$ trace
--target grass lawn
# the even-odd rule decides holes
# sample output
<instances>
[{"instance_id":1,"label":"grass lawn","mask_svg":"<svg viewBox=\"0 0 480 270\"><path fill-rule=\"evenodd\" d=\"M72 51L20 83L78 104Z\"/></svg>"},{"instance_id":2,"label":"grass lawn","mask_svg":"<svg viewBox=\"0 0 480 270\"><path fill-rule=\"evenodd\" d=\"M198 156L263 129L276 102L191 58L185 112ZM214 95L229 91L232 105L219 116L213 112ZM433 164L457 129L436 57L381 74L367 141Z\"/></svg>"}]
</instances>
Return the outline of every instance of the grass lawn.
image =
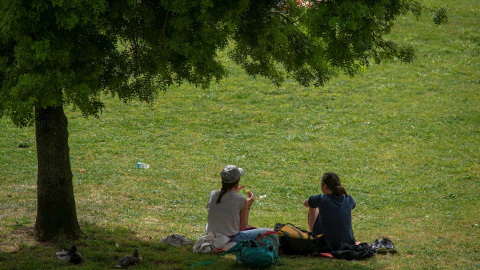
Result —
<instances>
[{"instance_id":1,"label":"grass lawn","mask_svg":"<svg viewBox=\"0 0 480 270\"><path fill-rule=\"evenodd\" d=\"M85 258L84 263L73 267L54 258L55 250L73 244L65 240L52 244L34 242L32 235L36 212L36 151L33 127L18 129L6 118L0 120L0 269L112 268L120 257L138 248L145 261L131 269L220 269L243 268L234 265L235 255L228 255L210 266L188 267L186 263L212 260L216 256L194 254L190 246L175 248L162 243L160 239L172 233L183 234L193 241L205 234L206 205L210 191L220 187L219 173L225 164L236 164L247 171L242 181L257 197L250 216L250 225L273 228L276 222L290 222L307 229L306 208L302 205L303 199L320 192L319 180L324 171L338 172L347 191L358 202L352 216L356 241L370 242L383 237L390 237L400 252L396 255L380 255L365 261L347 261L283 255L284 264L279 269L480 269L480 213L479 209L480 175L480 2L476 0L450 1L425 1L430 6L449 6L450 22L444 26L435 26L427 13L418 20L409 15L400 18L390 38L404 44L412 44L418 52L413 64L388 63L372 66L363 74L354 78L339 76L322 88L304 88L289 80L278 89L263 78L251 78L225 58L232 76L205 90L190 85L175 87L160 93L153 104L134 102L123 103L111 97L105 97L106 108L100 118L83 118L80 112L68 107L70 153L78 218L85 236L74 243ZM149 163L150 169L136 170L137 162Z\"/></svg>"}]
</instances>

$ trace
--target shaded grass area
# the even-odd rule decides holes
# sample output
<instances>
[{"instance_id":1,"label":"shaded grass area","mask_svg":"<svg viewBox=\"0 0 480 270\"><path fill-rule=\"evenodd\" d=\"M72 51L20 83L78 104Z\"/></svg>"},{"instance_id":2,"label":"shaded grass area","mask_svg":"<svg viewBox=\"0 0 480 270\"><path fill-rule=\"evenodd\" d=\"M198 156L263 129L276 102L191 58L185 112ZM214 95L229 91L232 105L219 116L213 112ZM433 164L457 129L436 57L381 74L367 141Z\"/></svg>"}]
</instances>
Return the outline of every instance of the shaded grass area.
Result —
<instances>
[{"instance_id":1,"label":"shaded grass area","mask_svg":"<svg viewBox=\"0 0 480 270\"><path fill-rule=\"evenodd\" d=\"M324 88L302 88L290 80L278 89L261 78L251 79L225 58L231 73L229 78L204 90L189 86L175 87L160 93L153 104L144 104L133 101L124 104L105 96L106 109L99 119L85 118L72 108L68 108L71 157L78 217L86 237L75 242L86 261L77 267L92 269L112 268L118 258L138 248L145 259L137 269L187 269L186 263L212 260L216 256L192 254L191 247L174 248L161 243L160 239L171 233L181 233L194 241L204 233L208 193L219 186L219 173L225 164L236 164L246 169L244 184L258 196L249 219L252 226L272 228L276 222L291 222L306 229L306 209L302 206L303 199L320 192L319 179L325 171L338 172L347 191L358 202L353 214L354 233L358 241L372 242L377 238L390 237L399 249L399 255L378 256L363 263L314 258L284 256L284 269L478 269L480 265L479 249L474 240L479 238L478 195L480 191L480 41L479 3L475 1L428 1L433 5L447 4L451 10L450 24L437 28L426 15L417 22L412 16L401 17L391 39L415 46L418 57L413 64L386 63L370 67L366 73L352 79L344 76L334 79ZM0 119L0 269L55 269L69 267L53 257L57 249L73 244L61 239L55 244L36 243L31 235L36 213L36 152L33 128L17 129L6 119ZM209 266L219 269L242 268L234 265L235 256L228 256ZM136 170L136 162L150 163L150 170Z\"/></svg>"},{"instance_id":2,"label":"shaded grass area","mask_svg":"<svg viewBox=\"0 0 480 270\"><path fill-rule=\"evenodd\" d=\"M55 251L72 244L64 240L60 240L55 244L44 244L32 241L24 242L21 247L22 251L5 253L0 251L0 262L9 262L4 269L57 269L68 268L109 269L114 267L119 258L127 254L131 254L133 249L139 249L140 255L145 259L138 265L131 267L131 269L210 269L214 268L223 269L245 269L239 264L235 264L235 255L228 254L218 259L214 264L193 266L187 266L187 263L201 263L217 259L217 255L205 254L198 254L192 255L191 246L173 247L161 242L150 239L142 239L134 232L124 228L114 227L107 229L88 224L81 224L86 236L75 243L84 260L78 265L71 265L67 262L55 259ZM289 256L280 267L286 269L297 267L308 269L320 269L333 266L338 269L371 269L372 262L359 262L337 261L299 256ZM32 232L29 228L21 226L14 229L10 235L16 235L25 241L31 236Z\"/></svg>"}]
</instances>

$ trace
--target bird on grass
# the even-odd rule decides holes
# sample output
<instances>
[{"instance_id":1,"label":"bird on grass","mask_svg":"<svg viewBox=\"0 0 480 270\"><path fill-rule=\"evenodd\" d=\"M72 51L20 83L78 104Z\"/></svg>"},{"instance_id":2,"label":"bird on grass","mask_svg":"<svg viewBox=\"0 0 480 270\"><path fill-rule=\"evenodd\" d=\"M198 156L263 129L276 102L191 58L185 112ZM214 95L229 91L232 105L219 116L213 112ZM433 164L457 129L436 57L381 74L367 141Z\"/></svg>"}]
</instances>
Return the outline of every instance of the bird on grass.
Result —
<instances>
[{"instance_id":1,"label":"bird on grass","mask_svg":"<svg viewBox=\"0 0 480 270\"><path fill-rule=\"evenodd\" d=\"M68 261L73 264L77 264L81 262L82 260L81 254L78 251L76 247L77 246L71 246L69 250L65 249L65 248L58 252L56 252L56 257L61 260L66 261Z\"/></svg>"},{"instance_id":2,"label":"bird on grass","mask_svg":"<svg viewBox=\"0 0 480 270\"><path fill-rule=\"evenodd\" d=\"M138 250L134 250L134 251L133 255L127 255L119 259L119 260L115 266L117 268L127 268L127 267L135 265L141 261L142 261L142 258L139 254Z\"/></svg>"}]
</instances>

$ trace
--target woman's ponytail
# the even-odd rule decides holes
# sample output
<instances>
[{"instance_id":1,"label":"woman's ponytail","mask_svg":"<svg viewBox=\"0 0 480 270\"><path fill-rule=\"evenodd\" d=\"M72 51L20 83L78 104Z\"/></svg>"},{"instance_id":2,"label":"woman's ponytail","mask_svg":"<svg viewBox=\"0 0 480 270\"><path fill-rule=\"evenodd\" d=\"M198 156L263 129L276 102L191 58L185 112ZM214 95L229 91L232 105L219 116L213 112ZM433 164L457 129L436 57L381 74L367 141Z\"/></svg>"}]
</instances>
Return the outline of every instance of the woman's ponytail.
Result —
<instances>
[{"instance_id":1,"label":"woman's ponytail","mask_svg":"<svg viewBox=\"0 0 480 270\"><path fill-rule=\"evenodd\" d=\"M336 196L341 196L345 195L346 196L348 195L344 187L340 185L336 185L333 192Z\"/></svg>"},{"instance_id":2,"label":"woman's ponytail","mask_svg":"<svg viewBox=\"0 0 480 270\"><path fill-rule=\"evenodd\" d=\"M328 172L323 175L322 179L322 183L327 185L328 189L332 191L334 195L339 196L348 195L345 189L341 184L340 178L337 174L330 172Z\"/></svg>"},{"instance_id":3,"label":"woman's ponytail","mask_svg":"<svg viewBox=\"0 0 480 270\"><path fill-rule=\"evenodd\" d=\"M220 193L217 199L216 204L219 204L221 200L221 199L223 196L227 191L228 190L223 189L223 185L222 188L220 191Z\"/></svg>"},{"instance_id":4,"label":"woman's ponytail","mask_svg":"<svg viewBox=\"0 0 480 270\"><path fill-rule=\"evenodd\" d=\"M227 191L231 189L237 185L240 179L239 178L236 182L232 183L226 183L222 182L222 187L220 191L220 193L217 199L216 204L219 204L221 202L221 198L224 196Z\"/></svg>"}]
</instances>

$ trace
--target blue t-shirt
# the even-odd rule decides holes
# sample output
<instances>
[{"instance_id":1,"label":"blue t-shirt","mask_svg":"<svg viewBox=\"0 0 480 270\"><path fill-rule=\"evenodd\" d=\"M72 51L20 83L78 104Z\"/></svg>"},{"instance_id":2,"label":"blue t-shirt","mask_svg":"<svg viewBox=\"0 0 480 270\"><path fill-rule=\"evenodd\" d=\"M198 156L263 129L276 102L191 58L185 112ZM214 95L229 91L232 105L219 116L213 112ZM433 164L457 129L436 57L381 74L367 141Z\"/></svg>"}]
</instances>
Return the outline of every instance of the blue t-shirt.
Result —
<instances>
[{"instance_id":1,"label":"blue t-shirt","mask_svg":"<svg viewBox=\"0 0 480 270\"><path fill-rule=\"evenodd\" d=\"M331 194L325 195L321 194L319 195L311 196L308 200L308 205L312 208L319 208L319 213L313 227L313 235L323 234L328 245L333 250L338 250L342 243L355 244L355 240L353 234L351 218L351 210L355 208L356 204L354 199L350 196L338 196Z\"/></svg>"}]
</instances>

